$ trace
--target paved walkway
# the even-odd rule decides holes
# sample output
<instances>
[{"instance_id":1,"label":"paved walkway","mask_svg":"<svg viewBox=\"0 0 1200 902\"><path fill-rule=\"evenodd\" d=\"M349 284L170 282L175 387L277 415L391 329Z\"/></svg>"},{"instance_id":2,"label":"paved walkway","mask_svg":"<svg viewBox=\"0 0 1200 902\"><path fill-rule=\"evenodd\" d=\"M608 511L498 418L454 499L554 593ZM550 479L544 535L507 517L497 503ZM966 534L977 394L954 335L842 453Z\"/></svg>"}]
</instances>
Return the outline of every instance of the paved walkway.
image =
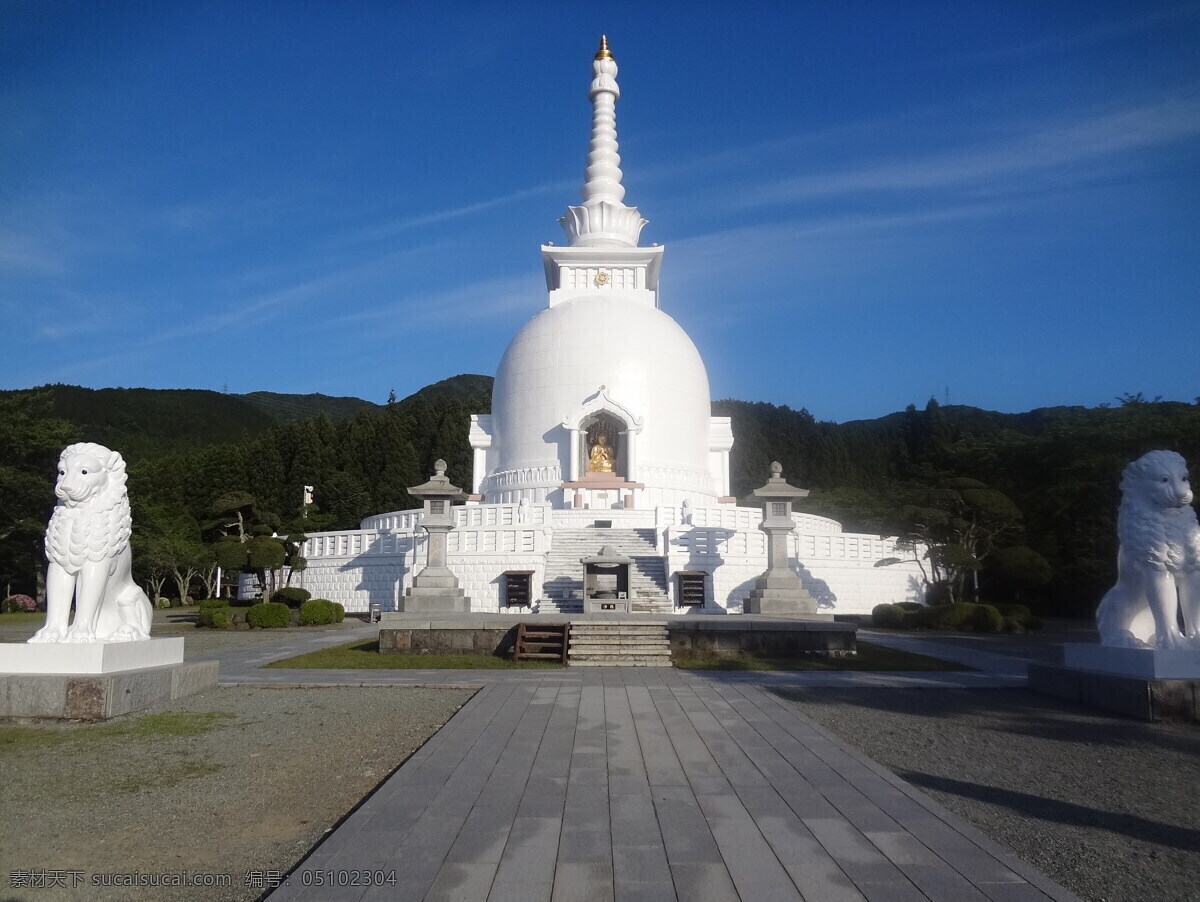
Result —
<instances>
[{"instance_id":1,"label":"paved walkway","mask_svg":"<svg viewBox=\"0 0 1200 902\"><path fill-rule=\"evenodd\" d=\"M589 900L850 900L992 902L1076 898L942 807L795 711L767 689L772 684L978 687L1018 685L1024 680L1007 664L996 674L759 674L679 671L665 668L582 668L546 671L330 671L257 669L267 661L375 634L368 626L289 639L220 655L222 683L314 685L473 685L481 688L468 704L332 832L270 897L271 902L294 900Z\"/></svg>"}]
</instances>

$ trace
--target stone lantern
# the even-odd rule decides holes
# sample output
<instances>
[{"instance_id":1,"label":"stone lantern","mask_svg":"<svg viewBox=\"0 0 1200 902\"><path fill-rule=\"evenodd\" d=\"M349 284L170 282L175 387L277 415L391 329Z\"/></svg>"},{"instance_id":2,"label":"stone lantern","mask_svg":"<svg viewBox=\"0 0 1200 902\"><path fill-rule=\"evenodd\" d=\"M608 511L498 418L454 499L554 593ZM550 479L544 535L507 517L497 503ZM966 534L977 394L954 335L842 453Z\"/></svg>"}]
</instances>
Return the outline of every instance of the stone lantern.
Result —
<instances>
[{"instance_id":1,"label":"stone lantern","mask_svg":"<svg viewBox=\"0 0 1200 902\"><path fill-rule=\"evenodd\" d=\"M632 558L622 555L611 544L602 547L598 554L581 558L584 569L584 613L606 612L630 612L629 591L629 574Z\"/></svg>"},{"instance_id":2,"label":"stone lantern","mask_svg":"<svg viewBox=\"0 0 1200 902\"><path fill-rule=\"evenodd\" d=\"M440 459L435 462L435 475L427 482L419 486L408 488L409 494L422 499L424 511L420 524L428 534L426 567L416 576L402 603L402 611L407 612L441 611L446 612L465 612L469 610L469 601L455 576L447 566L447 537L454 525L452 503L466 501L466 494L458 487L453 485L445 474L446 462Z\"/></svg>"},{"instance_id":3,"label":"stone lantern","mask_svg":"<svg viewBox=\"0 0 1200 902\"><path fill-rule=\"evenodd\" d=\"M754 588L744 604L743 612L755 614L816 614L816 602L804 588L799 578L789 567L787 541L796 526L791 516L793 501L808 496L809 492L789 485L783 477L781 464L773 462L770 467L771 477L765 485L754 490L753 495L763 500L764 518L759 528L767 534L768 554L768 569L756 579Z\"/></svg>"}]
</instances>

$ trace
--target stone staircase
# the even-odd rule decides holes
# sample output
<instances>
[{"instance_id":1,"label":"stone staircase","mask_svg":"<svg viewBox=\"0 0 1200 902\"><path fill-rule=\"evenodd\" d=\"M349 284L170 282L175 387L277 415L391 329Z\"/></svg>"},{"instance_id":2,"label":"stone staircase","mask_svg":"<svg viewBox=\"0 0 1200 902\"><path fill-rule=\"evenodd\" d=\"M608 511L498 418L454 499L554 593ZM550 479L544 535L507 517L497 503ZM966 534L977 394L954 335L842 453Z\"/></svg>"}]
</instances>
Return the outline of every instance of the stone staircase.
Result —
<instances>
[{"instance_id":1,"label":"stone staircase","mask_svg":"<svg viewBox=\"0 0 1200 902\"><path fill-rule=\"evenodd\" d=\"M570 626L567 662L570 666L671 666L671 653L666 623L650 621L574 621Z\"/></svg>"},{"instance_id":2,"label":"stone staircase","mask_svg":"<svg viewBox=\"0 0 1200 902\"><path fill-rule=\"evenodd\" d=\"M584 557L597 554L603 545L611 545L621 554L634 560L630 570L630 591L631 611L641 613L672 613L673 605L668 594L664 561L656 546L654 529L586 528L555 528L551 550L546 555L545 576L537 613L574 614L583 612L583 567L579 561Z\"/></svg>"}]
</instances>

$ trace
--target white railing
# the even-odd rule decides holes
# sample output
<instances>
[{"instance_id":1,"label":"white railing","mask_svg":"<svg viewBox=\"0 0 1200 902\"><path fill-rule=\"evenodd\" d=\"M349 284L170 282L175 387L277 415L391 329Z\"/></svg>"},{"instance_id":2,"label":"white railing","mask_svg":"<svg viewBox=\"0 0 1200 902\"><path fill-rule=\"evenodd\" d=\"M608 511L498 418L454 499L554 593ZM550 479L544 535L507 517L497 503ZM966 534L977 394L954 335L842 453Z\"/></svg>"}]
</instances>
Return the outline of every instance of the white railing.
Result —
<instances>
[{"instance_id":1,"label":"white railing","mask_svg":"<svg viewBox=\"0 0 1200 902\"><path fill-rule=\"evenodd\" d=\"M371 530L357 530L332 533L319 533L310 535L303 545L301 554L310 562L324 558L341 557L357 557L363 555L401 555L411 552L415 535Z\"/></svg>"}]
</instances>

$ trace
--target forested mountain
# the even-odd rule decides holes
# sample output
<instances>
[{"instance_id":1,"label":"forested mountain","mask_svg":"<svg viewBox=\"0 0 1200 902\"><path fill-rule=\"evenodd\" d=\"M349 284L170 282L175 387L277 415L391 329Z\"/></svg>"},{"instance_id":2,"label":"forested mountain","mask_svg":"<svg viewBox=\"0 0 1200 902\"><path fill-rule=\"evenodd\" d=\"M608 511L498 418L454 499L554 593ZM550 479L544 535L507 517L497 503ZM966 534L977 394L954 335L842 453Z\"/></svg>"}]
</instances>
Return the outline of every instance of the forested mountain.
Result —
<instances>
[{"instance_id":1,"label":"forested mountain","mask_svg":"<svg viewBox=\"0 0 1200 902\"><path fill-rule=\"evenodd\" d=\"M88 440L121 450L128 462L163 453L234 441L258 434L276 422L325 414L336 422L360 410L378 406L356 398L335 398L323 395L283 395L264 392L240 395L204 390L121 388L93 389L59 384L30 389L0 392L0 399L19 399L37 395L48 398L49 415L72 424Z\"/></svg>"},{"instance_id":2,"label":"forested mountain","mask_svg":"<svg viewBox=\"0 0 1200 902\"><path fill-rule=\"evenodd\" d=\"M284 420L295 420L325 414L335 423L365 409L376 409L378 405L353 397L333 397L317 393L301 395L276 393L260 391L234 396L243 399L270 417L273 421Z\"/></svg>"},{"instance_id":3,"label":"forested mountain","mask_svg":"<svg viewBox=\"0 0 1200 902\"><path fill-rule=\"evenodd\" d=\"M1089 613L1115 576L1115 522L1121 472L1126 464L1152 448L1175 449L1191 462L1200 461L1200 404L1150 401L1132 395L1113 408L1064 407L1011 415L931 402L874 420L838 424L818 422L805 410L732 400L714 402L713 413L733 417L732 491L749 504L751 489L766 482L770 461L779 459L790 482L812 490L804 508L840 520L848 531L899 535L940 544L931 572L963 591L978 570L981 594L999 601L1016 595L1049 611ZM154 544L168 535L200 555L215 526L214 502L225 496L251 497L255 519L275 530L353 528L368 514L417 506L405 488L426 481L438 456L447 460L449 477L466 488L470 481L469 415L490 410L490 377L466 375L436 383L405 399L378 406L349 399L279 395L233 396L201 391L87 390L62 386L0 394L0 579L29 592L41 567L40 536L53 504L53 459L64 443L85 438L122 450L129 462L139 566L178 553ZM315 485L315 505L300 519L302 486ZM311 404L319 408L318 415L289 419Z\"/></svg>"}]
</instances>

